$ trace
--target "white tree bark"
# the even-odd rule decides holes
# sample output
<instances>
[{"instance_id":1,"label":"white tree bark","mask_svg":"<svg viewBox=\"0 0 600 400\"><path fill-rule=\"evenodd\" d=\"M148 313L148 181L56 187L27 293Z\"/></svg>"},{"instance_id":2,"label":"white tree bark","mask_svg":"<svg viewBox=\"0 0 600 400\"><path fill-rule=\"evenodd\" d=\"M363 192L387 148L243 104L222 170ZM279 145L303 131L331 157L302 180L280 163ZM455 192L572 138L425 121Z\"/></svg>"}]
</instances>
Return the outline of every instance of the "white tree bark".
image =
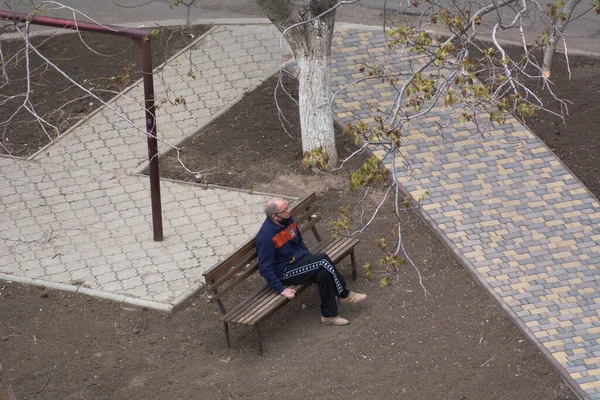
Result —
<instances>
[{"instance_id":1,"label":"white tree bark","mask_svg":"<svg viewBox=\"0 0 600 400\"><path fill-rule=\"evenodd\" d=\"M544 50L542 69L545 77L549 79L551 72L552 60L558 43L562 36L564 30L569 22L574 9L579 4L581 0L567 0L562 11L566 14L566 18L557 22L555 27L552 28L548 46Z\"/></svg>"},{"instance_id":2,"label":"white tree bark","mask_svg":"<svg viewBox=\"0 0 600 400\"><path fill-rule=\"evenodd\" d=\"M300 4L296 1L290 0L256 0L267 16L281 32L285 31L285 37L294 53L299 71L299 107L303 152L310 152L314 150L321 149L327 154L329 166L337 164L338 158L335 143L335 136L332 107L330 102L331 94L330 70L331 45L336 10L320 15L336 5L337 0L312 0L307 4ZM286 31L290 26L294 27Z\"/></svg>"},{"instance_id":3,"label":"white tree bark","mask_svg":"<svg viewBox=\"0 0 600 400\"><path fill-rule=\"evenodd\" d=\"M308 39L312 44L309 49L304 49L303 53L297 52L296 57L299 73L299 106L303 151L310 151L315 149L322 148L329 158L329 164L334 166L337 162L337 153L335 143L335 136L333 120L333 113L330 100L331 96L330 84L331 72L330 64L331 58L331 38L334 30L329 28L324 21L318 20L313 23L316 27L310 33L313 37Z\"/></svg>"}]
</instances>

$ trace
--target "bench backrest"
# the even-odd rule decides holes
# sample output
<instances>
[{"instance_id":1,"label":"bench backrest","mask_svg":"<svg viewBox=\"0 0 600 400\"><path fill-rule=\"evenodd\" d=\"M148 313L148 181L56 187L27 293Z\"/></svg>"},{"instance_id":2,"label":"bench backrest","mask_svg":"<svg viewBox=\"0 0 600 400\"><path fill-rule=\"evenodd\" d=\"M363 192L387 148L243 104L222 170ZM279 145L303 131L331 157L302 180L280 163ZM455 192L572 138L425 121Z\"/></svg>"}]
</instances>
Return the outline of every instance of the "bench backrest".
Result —
<instances>
[{"instance_id":1,"label":"bench backrest","mask_svg":"<svg viewBox=\"0 0 600 400\"><path fill-rule=\"evenodd\" d=\"M236 286L243 282L250 276L258 271L258 257L255 245L255 238L252 238L228 257L203 274L208 285L207 289L211 302L219 301ZM316 203L316 194L312 193L294 205L290 212L301 232L305 234L309 229L313 231L318 241L321 241L315 226L322 218L318 213L319 207ZM224 310L222 303L219 303L223 312Z\"/></svg>"}]
</instances>

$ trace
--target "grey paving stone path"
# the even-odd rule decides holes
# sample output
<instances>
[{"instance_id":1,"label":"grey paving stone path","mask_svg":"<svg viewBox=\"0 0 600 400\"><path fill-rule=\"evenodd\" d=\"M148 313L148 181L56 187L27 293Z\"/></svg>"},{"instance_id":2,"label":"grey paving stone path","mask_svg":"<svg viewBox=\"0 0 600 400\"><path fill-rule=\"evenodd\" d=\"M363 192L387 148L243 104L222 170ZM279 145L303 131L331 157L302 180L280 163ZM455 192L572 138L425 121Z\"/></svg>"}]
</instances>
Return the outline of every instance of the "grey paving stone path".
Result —
<instances>
[{"instance_id":1,"label":"grey paving stone path","mask_svg":"<svg viewBox=\"0 0 600 400\"><path fill-rule=\"evenodd\" d=\"M64 289L99 294L119 301L150 304L167 310L197 287L201 272L253 234L262 220L260 208L266 196L167 182L162 182L166 241L159 243L152 242L147 178L133 175L143 167L146 150L143 131L129 126L115 111L125 114L137 124L142 124L140 87L135 87L84 122L31 161L0 158L0 278L24 281L49 281ZM394 170L405 190L417 197L426 189L432 194L423 207L423 214L433 228L571 382L583 398L600 399L600 295L598 291L600 248L600 204L538 138L514 120L494 129L491 137L482 139L472 125L455 123L440 132L437 122L445 120L452 111L437 108L433 114L411 126L403 143L413 171L409 177L397 162ZM186 97L186 107L166 105L158 114L158 137L174 145L276 71L279 57L279 37L273 26L217 26L194 46L193 59L200 73L196 80L185 79L188 68L184 57L177 58L164 72L165 87ZM338 89L359 78L358 65L364 62L403 62L402 54L389 54L379 30L340 27L333 42L333 77ZM336 101L336 113L343 122L371 121L371 105L389 106L394 95L387 84L367 81L340 94Z\"/></svg>"},{"instance_id":2,"label":"grey paving stone path","mask_svg":"<svg viewBox=\"0 0 600 400\"><path fill-rule=\"evenodd\" d=\"M151 215L148 177L133 175L146 165L147 150L145 137L142 84L137 84L75 127L62 138L29 160L0 158L0 278L49 286L86 293L134 304L169 310L200 286L203 272L243 243L257 231L263 219L262 207L268 196L264 195L163 181L161 185L165 241L152 241ZM169 61L161 73L155 77L155 89L158 98L185 97L186 105L163 104L157 112L157 129L161 142L160 151L166 151L235 103L246 92L252 90L279 68L279 40L275 27L263 26L221 26L213 28L182 55ZM187 76L190 57L196 76L195 80Z\"/></svg>"},{"instance_id":3,"label":"grey paving stone path","mask_svg":"<svg viewBox=\"0 0 600 400\"><path fill-rule=\"evenodd\" d=\"M148 180L146 176L126 176L66 168L62 165L0 158L0 171L11 178L0 180L2 200L0 207L0 235L4 239L0 243L0 278L57 287L139 305L168 310L199 284L203 271L228 254L254 234L262 221L262 206L267 196L214 188L206 189L198 186L163 181L161 187L165 241L153 242Z\"/></svg>"}]
</instances>

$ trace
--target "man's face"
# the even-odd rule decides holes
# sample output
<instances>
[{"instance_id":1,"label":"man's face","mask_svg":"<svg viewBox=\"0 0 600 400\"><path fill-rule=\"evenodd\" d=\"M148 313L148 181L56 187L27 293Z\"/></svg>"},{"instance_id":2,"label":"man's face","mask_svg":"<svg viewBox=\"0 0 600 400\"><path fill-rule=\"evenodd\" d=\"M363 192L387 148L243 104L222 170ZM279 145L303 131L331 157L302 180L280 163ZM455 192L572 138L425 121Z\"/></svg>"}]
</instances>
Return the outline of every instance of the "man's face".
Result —
<instances>
[{"instance_id":1,"label":"man's face","mask_svg":"<svg viewBox=\"0 0 600 400\"><path fill-rule=\"evenodd\" d=\"M277 211L274 215L276 219L277 222L290 218L290 209L288 203L285 201L281 202L277 205Z\"/></svg>"}]
</instances>

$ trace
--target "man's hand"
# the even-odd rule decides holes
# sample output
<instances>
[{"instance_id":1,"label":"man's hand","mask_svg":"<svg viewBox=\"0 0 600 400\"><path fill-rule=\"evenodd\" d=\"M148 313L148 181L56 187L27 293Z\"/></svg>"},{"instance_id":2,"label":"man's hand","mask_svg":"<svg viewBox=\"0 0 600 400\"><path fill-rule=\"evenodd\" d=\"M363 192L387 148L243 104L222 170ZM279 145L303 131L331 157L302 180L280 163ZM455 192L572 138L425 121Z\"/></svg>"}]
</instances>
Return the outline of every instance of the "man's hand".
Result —
<instances>
[{"instance_id":1,"label":"man's hand","mask_svg":"<svg viewBox=\"0 0 600 400\"><path fill-rule=\"evenodd\" d=\"M285 288L283 292L280 294L286 297L291 300L292 298L293 300L296 294L296 291L292 289L288 288Z\"/></svg>"}]
</instances>

